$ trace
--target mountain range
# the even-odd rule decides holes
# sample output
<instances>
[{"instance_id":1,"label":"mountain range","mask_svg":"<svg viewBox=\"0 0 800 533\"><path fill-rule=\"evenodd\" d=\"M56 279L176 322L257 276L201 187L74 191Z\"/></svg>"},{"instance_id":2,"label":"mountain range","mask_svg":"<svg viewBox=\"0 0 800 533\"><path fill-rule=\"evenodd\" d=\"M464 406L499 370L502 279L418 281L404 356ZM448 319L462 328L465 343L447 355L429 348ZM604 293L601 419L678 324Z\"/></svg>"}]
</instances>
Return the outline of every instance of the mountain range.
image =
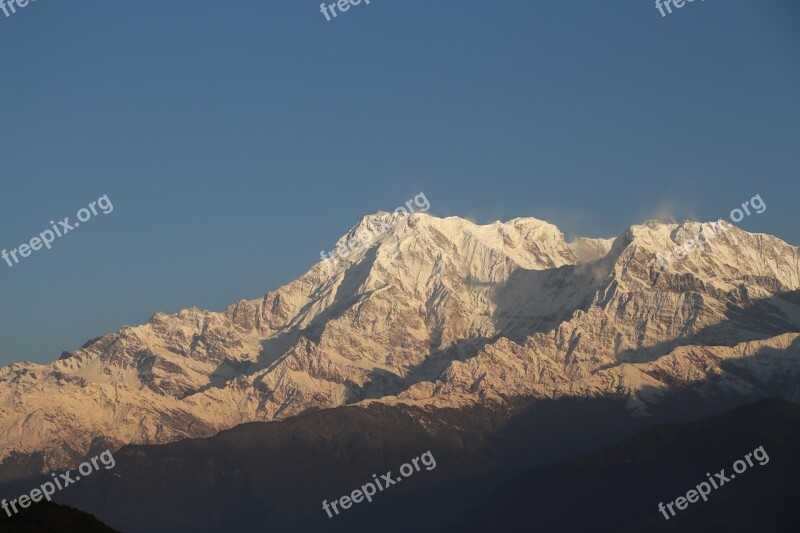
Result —
<instances>
[{"instance_id":1,"label":"mountain range","mask_svg":"<svg viewBox=\"0 0 800 533\"><path fill-rule=\"evenodd\" d=\"M800 401L800 377L797 363L800 327L800 249L769 235L754 234L732 227L665 270L654 258L713 228L704 223L651 221L630 227L615 239L578 238L569 243L555 225L530 217L480 226L458 217L440 218L417 212L399 220L368 248L355 250L346 260L319 262L298 279L258 299L237 301L222 313L189 308L174 314L157 313L144 325L124 328L94 340L48 364L16 363L0 368L0 481L74 465L100 446L170 443L181 439L206 437L247 422L280 420L340 406L379 404L434 409L493 405L500 409L519 399L624 398L630 417L653 417L663 397L677 391L713 412L720 397L740 402L770 396ZM363 218L338 244L347 242L386 213Z\"/></svg>"}]
</instances>

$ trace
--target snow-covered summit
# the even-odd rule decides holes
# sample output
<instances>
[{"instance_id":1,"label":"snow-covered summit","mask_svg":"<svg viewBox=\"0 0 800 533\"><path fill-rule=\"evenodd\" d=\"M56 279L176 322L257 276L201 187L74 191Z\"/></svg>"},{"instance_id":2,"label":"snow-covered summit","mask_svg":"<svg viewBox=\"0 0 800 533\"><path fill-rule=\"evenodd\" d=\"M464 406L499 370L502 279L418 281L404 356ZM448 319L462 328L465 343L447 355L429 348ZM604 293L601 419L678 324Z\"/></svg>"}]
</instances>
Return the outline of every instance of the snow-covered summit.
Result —
<instances>
[{"instance_id":1,"label":"snow-covered summit","mask_svg":"<svg viewBox=\"0 0 800 533\"><path fill-rule=\"evenodd\" d=\"M145 324L111 333L48 365L18 363L0 368L0 454L42 452L47 467L67 465L85 453L97 438L116 444L169 442L184 437L206 436L244 422L277 419L359 401L410 402L426 405L454 405L490 399L499 403L514 395L540 396L630 394L632 409L644 414L662 389L689 385L732 365L745 368L736 382L719 382L718 391L759 390L800 400L797 333L800 329L798 248L773 237L730 228L668 269L660 268L653 255L668 253L708 225L650 222L630 228L614 239L576 239L569 244L556 226L530 217L479 225L459 217L438 218L422 212L399 218L375 232L388 213L376 213L361 220L336 243L341 246L368 230L373 234L334 265L324 260L292 282L256 300L241 300L220 313L189 309L173 314L157 313ZM749 360L757 354L761 362L754 366Z\"/></svg>"}]
</instances>

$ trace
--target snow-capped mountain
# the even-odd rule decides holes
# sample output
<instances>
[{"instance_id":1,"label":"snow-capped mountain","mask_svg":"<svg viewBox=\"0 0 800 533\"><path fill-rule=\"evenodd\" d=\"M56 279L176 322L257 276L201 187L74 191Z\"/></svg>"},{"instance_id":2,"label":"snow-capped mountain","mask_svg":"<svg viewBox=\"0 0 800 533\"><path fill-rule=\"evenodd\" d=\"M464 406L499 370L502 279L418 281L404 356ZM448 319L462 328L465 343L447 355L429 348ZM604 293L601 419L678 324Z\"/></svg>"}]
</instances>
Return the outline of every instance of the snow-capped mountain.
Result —
<instances>
[{"instance_id":1,"label":"snow-capped mountain","mask_svg":"<svg viewBox=\"0 0 800 533\"><path fill-rule=\"evenodd\" d=\"M634 226L615 239L577 239L569 244L555 225L529 217L479 226L458 217L439 218L419 213L398 221L368 247L359 247L346 258L318 263L300 278L257 300L242 300L221 313L190 309L174 314L157 313L145 324L106 335L48 365L17 363L0 368L0 461L14 454L41 454L44 469L70 465L100 439L114 444L170 442L185 437L207 436L245 422L281 419L313 410L360 402L411 403L418 405L457 406L479 401L503 402L514 395L540 397L628 395L631 414L645 416L663 392L682 386L706 398L719 394L774 395L800 402L800 249L772 236L748 233L733 227L665 269L653 258L712 228L714 224L650 222ZM364 219L338 242L343 243L373 226L380 213Z\"/></svg>"}]
</instances>

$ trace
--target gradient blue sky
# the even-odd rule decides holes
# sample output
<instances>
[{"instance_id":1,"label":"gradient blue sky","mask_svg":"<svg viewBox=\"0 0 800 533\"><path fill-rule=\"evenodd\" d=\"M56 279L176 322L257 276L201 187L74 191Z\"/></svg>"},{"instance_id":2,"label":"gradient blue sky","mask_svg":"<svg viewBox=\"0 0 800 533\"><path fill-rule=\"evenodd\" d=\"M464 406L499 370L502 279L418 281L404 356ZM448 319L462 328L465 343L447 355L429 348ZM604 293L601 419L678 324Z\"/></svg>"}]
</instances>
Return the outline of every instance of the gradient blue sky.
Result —
<instances>
[{"instance_id":1,"label":"gradient blue sky","mask_svg":"<svg viewBox=\"0 0 800 533\"><path fill-rule=\"evenodd\" d=\"M143 323L157 310L173 312L191 305L219 311L238 299L258 297L301 274L364 214L393 208L424 190L436 215L461 215L483 223L531 215L556 223L567 235L612 236L645 219L668 213L677 218L717 219L757 193L766 200L767 212L742 221L743 229L773 234L800 245L797 221L800 161L800 1L697 0L663 19L650 0L568 1L372 0L327 23L314 0L114 2L37 0L7 19L0 12L0 187L0 248L12 249L105 193L115 207L12 268L0 262L0 363L24 360L43 362L121 326Z\"/></svg>"}]
</instances>

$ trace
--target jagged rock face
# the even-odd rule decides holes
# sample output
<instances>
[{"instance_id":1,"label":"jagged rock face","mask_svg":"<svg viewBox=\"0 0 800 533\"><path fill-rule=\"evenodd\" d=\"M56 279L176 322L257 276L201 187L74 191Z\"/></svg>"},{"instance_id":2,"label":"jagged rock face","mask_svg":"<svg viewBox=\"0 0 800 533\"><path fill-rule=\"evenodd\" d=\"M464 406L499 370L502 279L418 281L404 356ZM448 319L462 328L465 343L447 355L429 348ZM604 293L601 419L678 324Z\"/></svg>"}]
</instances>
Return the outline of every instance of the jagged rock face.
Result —
<instances>
[{"instance_id":1,"label":"jagged rock face","mask_svg":"<svg viewBox=\"0 0 800 533\"><path fill-rule=\"evenodd\" d=\"M628 394L632 411L641 415L667 388L688 387L705 379L701 394L725 392L780 395L799 402L800 252L779 239L730 228L664 270L654 258L713 228L712 224L651 222L630 228L616 239L579 239L568 244L556 226L529 217L481 226L456 217L442 219L416 213L381 232L374 232L378 214L364 219L337 243L345 243L367 230L375 237L337 262L320 262L302 277L258 300L237 302L222 313L188 309L172 315L156 313L147 324L111 333L48 365L17 363L0 369L0 460L12 453L42 452L47 467L68 465L100 438L113 444L170 442L185 437L207 436L243 422L284 418L308 411L366 400L451 406L518 395L542 396Z\"/></svg>"}]
</instances>

